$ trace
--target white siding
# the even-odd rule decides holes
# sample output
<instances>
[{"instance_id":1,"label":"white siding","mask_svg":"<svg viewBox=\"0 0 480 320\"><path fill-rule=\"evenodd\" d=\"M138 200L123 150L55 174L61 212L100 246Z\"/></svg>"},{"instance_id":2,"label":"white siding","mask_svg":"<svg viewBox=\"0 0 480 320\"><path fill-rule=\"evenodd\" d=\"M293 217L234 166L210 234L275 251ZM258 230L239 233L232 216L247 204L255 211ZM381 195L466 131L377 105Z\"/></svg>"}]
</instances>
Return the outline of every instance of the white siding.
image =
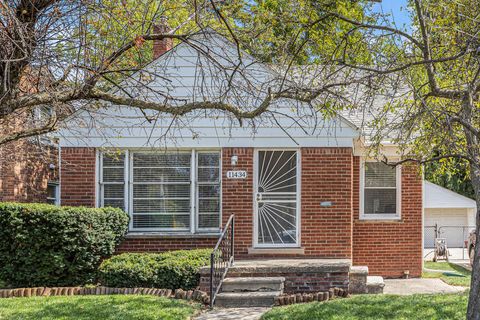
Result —
<instances>
[{"instance_id":1,"label":"white siding","mask_svg":"<svg viewBox=\"0 0 480 320\"><path fill-rule=\"evenodd\" d=\"M316 108L290 100L281 100L271 106L268 113L254 120L245 120L241 123L230 115L220 111L196 111L175 119L168 115L150 111L144 111L153 120L148 122L139 110L133 108L112 106L94 111L80 113L76 120L69 122L68 129L60 130L60 145L65 146L117 147L179 147L183 148L202 147L206 148L232 146L265 147L333 146L352 147L354 138L359 136L354 126L342 118L324 120ZM164 102L167 96L170 104L181 105L185 102L206 101L221 101L239 106L245 110L251 110L262 102L269 87L274 88L278 85L275 72L244 54L240 68L232 75L239 61L235 47L217 34L207 34L189 40L201 50L196 50L184 43L179 45L145 67L143 71L135 74L122 84L133 97L151 101ZM230 78L234 89L228 91Z\"/></svg>"}]
</instances>

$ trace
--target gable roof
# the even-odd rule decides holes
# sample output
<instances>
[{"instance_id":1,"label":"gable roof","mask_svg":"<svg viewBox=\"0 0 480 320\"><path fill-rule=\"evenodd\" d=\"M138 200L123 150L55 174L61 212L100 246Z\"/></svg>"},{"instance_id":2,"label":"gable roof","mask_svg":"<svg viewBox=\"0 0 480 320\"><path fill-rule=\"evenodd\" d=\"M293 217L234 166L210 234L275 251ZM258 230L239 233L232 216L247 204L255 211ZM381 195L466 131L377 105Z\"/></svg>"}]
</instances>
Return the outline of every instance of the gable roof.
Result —
<instances>
[{"instance_id":1,"label":"gable roof","mask_svg":"<svg viewBox=\"0 0 480 320\"><path fill-rule=\"evenodd\" d=\"M424 208L476 208L476 202L469 198L450 190L433 183L425 180L424 183L424 191L425 195L424 204Z\"/></svg>"},{"instance_id":2,"label":"gable roof","mask_svg":"<svg viewBox=\"0 0 480 320\"><path fill-rule=\"evenodd\" d=\"M371 74L360 69L338 65L304 65L291 67L287 72L287 77L304 88L328 87L328 91L322 95L319 102L333 100L337 107L339 116L344 118L360 131L367 140L379 130L382 130L382 137L388 139L396 134L395 130L385 132L387 128L377 127L376 122L385 121L389 124L398 124L402 122L404 112L402 108L394 111L390 108L384 108L390 104L398 104L410 98L412 92L398 76L383 77L382 87L374 86L370 83ZM276 66L279 72L284 72L281 67Z\"/></svg>"},{"instance_id":3,"label":"gable roof","mask_svg":"<svg viewBox=\"0 0 480 320\"><path fill-rule=\"evenodd\" d=\"M331 119L324 119L316 108L301 102L284 99L275 102L268 112L253 120L245 120L240 124L238 120L222 111L212 110L195 111L179 119L163 114L159 117L157 112L122 106L109 105L104 108L89 111L74 124L61 131L60 141L61 145L76 146L103 146L146 147L159 137L177 139L161 146L204 147L239 146L272 147L324 146L335 147L353 147L353 139L359 136L358 127L343 115L339 115ZM279 74L269 66L257 61L246 53L239 60L237 54L237 48L229 41L215 32L207 30L190 38L188 43L181 43L152 62L123 82L128 93L137 98L156 101L164 101L166 96L172 97L171 104L205 100L230 102L247 110L259 105L267 93L268 86L279 80ZM230 90L226 86L232 75L234 89ZM145 114L156 121L151 123L145 119Z\"/></svg>"}]
</instances>

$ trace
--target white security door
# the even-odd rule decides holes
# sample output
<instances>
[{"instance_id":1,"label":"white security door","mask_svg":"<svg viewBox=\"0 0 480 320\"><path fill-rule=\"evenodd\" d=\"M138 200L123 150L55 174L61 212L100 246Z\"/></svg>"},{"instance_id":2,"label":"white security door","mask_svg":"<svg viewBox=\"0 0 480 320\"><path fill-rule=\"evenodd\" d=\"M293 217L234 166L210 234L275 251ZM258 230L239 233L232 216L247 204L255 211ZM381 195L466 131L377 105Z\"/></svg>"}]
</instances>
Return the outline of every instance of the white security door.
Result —
<instances>
[{"instance_id":1,"label":"white security door","mask_svg":"<svg viewBox=\"0 0 480 320\"><path fill-rule=\"evenodd\" d=\"M256 213L254 229L254 244L258 247L293 247L298 245L298 215L299 211L298 206L299 181L298 168L298 156L297 151L289 150L277 151L279 150L258 150L256 156L256 169L255 202Z\"/></svg>"}]
</instances>

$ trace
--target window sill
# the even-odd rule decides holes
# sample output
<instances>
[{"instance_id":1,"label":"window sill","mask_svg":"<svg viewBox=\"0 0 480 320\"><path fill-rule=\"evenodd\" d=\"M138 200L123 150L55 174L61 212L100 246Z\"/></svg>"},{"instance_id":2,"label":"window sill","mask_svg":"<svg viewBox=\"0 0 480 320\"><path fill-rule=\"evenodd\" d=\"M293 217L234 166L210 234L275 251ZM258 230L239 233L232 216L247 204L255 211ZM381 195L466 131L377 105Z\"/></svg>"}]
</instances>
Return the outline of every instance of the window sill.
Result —
<instances>
[{"instance_id":1,"label":"window sill","mask_svg":"<svg viewBox=\"0 0 480 320\"><path fill-rule=\"evenodd\" d=\"M277 254L284 255L305 255L304 248L300 247L282 248L254 248L250 247L249 249L248 247L248 254L251 255L273 255Z\"/></svg>"},{"instance_id":2,"label":"window sill","mask_svg":"<svg viewBox=\"0 0 480 320\"><path fill-rule=\"evenodd\" d=\"M402 218L397 216L393 217L383 216L360 216L359 218L359 222L384 222L388 223L389 222L396 223L403 222Z\"/></svg>"},{"instance_id":3,"label":"window sill","mask_svg":"<svg viewBox=\"0 0 480 320\"><path fill-rule=\"evenodd\" d=\"M134 232L132 231L127 233L126 238L182 238L218 238L221 234L220 232L202 233L187 233L183 232L181 233L149 232Z\"/></svg>"}]
</instances>

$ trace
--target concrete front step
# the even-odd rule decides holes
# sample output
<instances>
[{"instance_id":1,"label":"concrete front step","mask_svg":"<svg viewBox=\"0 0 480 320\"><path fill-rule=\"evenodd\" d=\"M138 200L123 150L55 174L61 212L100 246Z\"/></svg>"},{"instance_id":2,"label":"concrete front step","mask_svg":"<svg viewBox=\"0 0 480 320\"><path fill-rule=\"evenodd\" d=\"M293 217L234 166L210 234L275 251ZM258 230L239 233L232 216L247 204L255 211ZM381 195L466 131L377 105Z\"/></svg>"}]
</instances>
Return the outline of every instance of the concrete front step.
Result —
<instances>
[{"instance_id":1,"label":"concrete front step","mask_svg":"<svg viewBox=\"0 0 480 320\"><path fill-rule=\"evenodd\" d=\"M280 291L268 291L266 292L222 292L217 295L215 301L215 306L220 307L232 308L233 307L269 307L274 305L275 298L283 293Z\"/></svg>"},{"instance_id":2,"label":"concrete front step","mask_svg":"<svg viewBox=\"0 0 480 320\"><path fill-rule=\"evenodd\" d=\"M283 292L285 277L236 277L234 278L227 278L223 281L222 288L221 287L222 292L256 292L279 291Z\"/></svg>"},{"instance_id":3,"label":"concrete front step","mask_svg":"<svg viewBox=\"0 0 480 320\"><path fill-rule=\"evenodd\" d=\"M385 284L384 281L383 277L379 276L367 276L367 293L370 294L382 294L384 289Z\"/></svg>"}]
</instances>

